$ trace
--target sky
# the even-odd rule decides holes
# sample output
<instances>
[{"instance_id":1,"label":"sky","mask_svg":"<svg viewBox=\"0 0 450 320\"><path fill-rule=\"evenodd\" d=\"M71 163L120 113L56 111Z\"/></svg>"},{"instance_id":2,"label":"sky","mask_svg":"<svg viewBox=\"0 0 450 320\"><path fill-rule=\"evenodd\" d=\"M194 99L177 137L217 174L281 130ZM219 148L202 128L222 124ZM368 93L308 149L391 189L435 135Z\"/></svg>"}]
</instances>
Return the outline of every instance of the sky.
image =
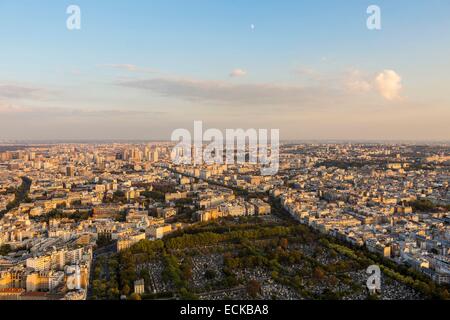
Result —
<instances>
[{"instance_id":1,"label":"sky","mask_svg":"<svg viewBox=\"0 0 450 320\"><path fill-rule=\"evenodd\" d=\"M147 0L71 0L0 0L0 139L132 139L169 140L174 129L183 128L192 130L194 121L203 121L205 128L280 129L281 139L450 140L450 0L400 0L392 1L370 0ZM69 5L78 5L81 11L81 30L69 30L65 24L70 15L66 11ZM366 23L370 15L366 11L369 5L377 5L381 11L381 30L368 30Z\"/></svg>"}]
</instances>

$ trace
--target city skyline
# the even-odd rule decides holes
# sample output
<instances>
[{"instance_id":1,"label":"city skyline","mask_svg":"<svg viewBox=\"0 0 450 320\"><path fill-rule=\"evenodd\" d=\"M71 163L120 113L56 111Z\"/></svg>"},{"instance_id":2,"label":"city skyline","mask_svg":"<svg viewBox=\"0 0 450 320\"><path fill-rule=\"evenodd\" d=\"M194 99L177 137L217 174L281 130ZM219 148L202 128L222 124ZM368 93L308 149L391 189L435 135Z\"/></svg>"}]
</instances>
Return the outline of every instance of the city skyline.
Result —
<instances>
[{"instance_id":1,"label":"city skyline","mask_svg":"<svg viewBox=\"0 0 450 320\"><path fill-rule=\"evenodd\" d=\"M410 5L405 1L350 1L343 3L286 1L282 4L271 1L251 1L237 5L225 1L197 2L170 1L132 2L76 1L81 9L81 30L69 31L66 27L66 8L73 3L64 0L56 5L48 1L1 2L0 7L0 35L3 41L0 56L0 137L5 140L110 140L170 140L170 133L177 128L190 128L194 120L202 120L206 126L218 128L279 128L281 140L392 140L449 141L450 131L447 123L450 116L450 99L446 93L450 67L448 59L450 50L448 30L450 26L447 15L450 3L438 0ZM381 7L382 30L368 30L366 26L367 8L371 3Z\"/></svg>"}]
</instances>

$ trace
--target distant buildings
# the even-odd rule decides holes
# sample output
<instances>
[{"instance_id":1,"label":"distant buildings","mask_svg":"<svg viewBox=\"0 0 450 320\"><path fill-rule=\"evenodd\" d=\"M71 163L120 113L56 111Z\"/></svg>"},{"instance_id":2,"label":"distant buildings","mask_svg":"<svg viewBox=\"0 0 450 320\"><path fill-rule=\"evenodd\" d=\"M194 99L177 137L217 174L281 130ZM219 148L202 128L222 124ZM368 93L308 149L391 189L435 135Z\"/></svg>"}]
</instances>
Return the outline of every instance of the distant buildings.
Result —
<instances>
[{"instance_id":1,"label":"distant buildings","mask_svg":"<svg viewBox=\"0 0 450 320\"><path fill-rule=\"evenodd\" d=\"M85 299L89 282L89 274L95 246L102 242L122 252L144 239L156 240L190 224L209 221L225 217L260 216L270 215L272 210L268 197L277 198L285 210L297 221L321 232L358 246L362 246L397 263L405 264L427 275L439 283L449 283L450 217L448 210L418 210L413 204L418 198L436 205L445 206L450 204L449 146L416 147L412 145L338 144L282 144L280 151L280 172L273 176L261 176L257 165L248 163L243 165L225 164L174 165L169 158L173 147L169 143L135 144L114 143L101 145L81 144L65 144L27 148L14 152L0 152L0 212L6 210L0 220L0 245L7 249L0 259L0 299L65 299L70 300ZM14 201L17 188L21 185L23 175L33 180L26 200L11 209L8 205ZM139 294L144 293L144 284L137 280L134 290Z\"/></svg>"}]
</instances>

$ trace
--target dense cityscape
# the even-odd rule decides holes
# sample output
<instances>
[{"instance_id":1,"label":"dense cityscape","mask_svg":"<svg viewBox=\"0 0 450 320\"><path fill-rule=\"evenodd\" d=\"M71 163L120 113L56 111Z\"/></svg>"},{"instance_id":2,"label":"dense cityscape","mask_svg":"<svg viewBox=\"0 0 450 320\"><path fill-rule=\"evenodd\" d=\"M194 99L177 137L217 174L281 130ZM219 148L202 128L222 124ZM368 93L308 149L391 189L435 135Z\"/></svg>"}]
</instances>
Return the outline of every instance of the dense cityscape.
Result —
<instances>
[{"instance_id":1,"label":"dense cityscape","mask_svg":"<svg viewBox=\"0 0 450 320\"><path fill-rule=\"evenodd\" d=\"M179 0L123 1L118 0L26 1L0 0L0 314L24 315L86 318L98 312L100 317L161 317L175 319L275 318L285 316L325 318L328 312L334 317L408 316L447 308L450 297L450 69L450 1L375 0L191 1Z\"/></svg>"},{"instance_id":2,"label":"dense cityscape","mask_svg":"<svg viewBox=\"0 0 450 320\"><path fill-rule=\"evenodd\" d=\"M5 144L0 147L0 300L69 300L104 299L108 300L197 299L279 299L283 300L324 299L362 300L367 299L449 299L450 269L450 144L340 143L281 143L279 171L275 176L261 176L258 164L174 164L171 158L174 143L164 142L138 143L100 143ZM380 290L368 290L366 268L373 264L381 266L382 284Z\"/></svg>"}]
</instances>

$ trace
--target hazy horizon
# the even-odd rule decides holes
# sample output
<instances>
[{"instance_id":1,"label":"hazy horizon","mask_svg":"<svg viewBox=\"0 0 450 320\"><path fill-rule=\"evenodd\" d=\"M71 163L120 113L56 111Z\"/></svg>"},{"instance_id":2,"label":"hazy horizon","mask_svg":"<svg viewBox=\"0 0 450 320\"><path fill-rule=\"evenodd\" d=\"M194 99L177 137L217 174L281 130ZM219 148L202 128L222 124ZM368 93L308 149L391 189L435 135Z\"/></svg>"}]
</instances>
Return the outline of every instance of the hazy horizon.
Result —
<instances>
[{"instance_id":1,"label":"hazy horizon","mask_svg":"<svg viewBox=\"0 0 450 320\"><path fill-rule=\"evenodd\" d=\"M0 146L18 146L22 144L26 146L33 145L46 145L69 144L76 144L115 143L134 144L157 143L176 143L175 141L160 139L77 139L20 139L0 140ZM430 145L450 144L450 140L386 140L342 139L280 139L280 144L316 144L314 143L323 144L396 144L419 145L421 144Z\"/></svg>"}]
</instances>

